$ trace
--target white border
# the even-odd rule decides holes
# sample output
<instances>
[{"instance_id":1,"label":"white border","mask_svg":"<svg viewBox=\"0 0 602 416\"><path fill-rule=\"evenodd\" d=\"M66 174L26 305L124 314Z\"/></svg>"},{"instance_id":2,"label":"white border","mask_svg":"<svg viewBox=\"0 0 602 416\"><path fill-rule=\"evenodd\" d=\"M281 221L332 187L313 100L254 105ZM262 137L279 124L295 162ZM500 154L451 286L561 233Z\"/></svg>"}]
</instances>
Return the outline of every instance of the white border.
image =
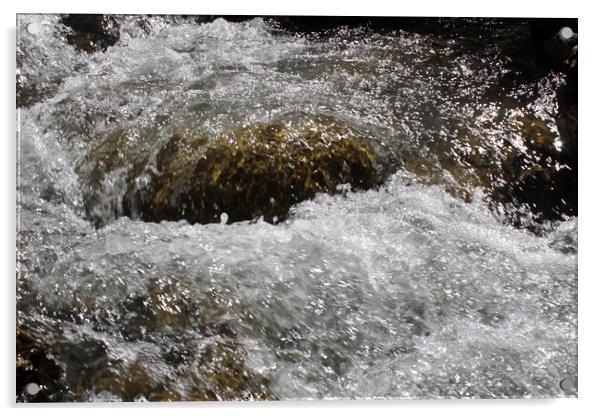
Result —
<instances>
[{"instance_id":1,"label":"white border","mask_svg":"<svg viewBox=\"0 0 602 416\"><path fill-rule=\"evenodd\" d=\"M511 413L541 412L547 415L590 414L602 407L598 401L601 372L599 356L602 352L598 303L602 303L599 238L601 209L599 173L598 168L602 154L600 130L595 124L601 120L600 57L602 50L598 28L602 25L602 16L592 2L505 0L485 1L454 0L385 1L303 0L298 2L251 0L203 2L155 1L126 2L122 0L104 0L100 2L83 2L79 0L56 0L49 2L23 0L15 3L4 2L2 6L3 40L3 88L2 113L5 136L3 141L0 195L4 197L2 218L4 287L0 379L3 406L11 413L16 412L30 414L53 413L105 415L107 408L118 414L143 413L150 415L163 415L167 412L198 415L201 411L216 414L229 414L243 410L247 415L281 414L304 415L308 412L326 414L339 410L349 414L418 412L422 414L469 415L475 414L504 415ZM580 46L580 147L579 192L580 198L579 243L579 399L536 400L436 401L366 401L243 403L207 404L197 403L129 405L113 404L80 405L14 406L14 402L15 232L15 88L14 84L15 16L16 12L25 13L41 12L46 13L69 12L204 14L362 15L449 16L546 17L579 17Z\"/></svg>"}]
</instances>

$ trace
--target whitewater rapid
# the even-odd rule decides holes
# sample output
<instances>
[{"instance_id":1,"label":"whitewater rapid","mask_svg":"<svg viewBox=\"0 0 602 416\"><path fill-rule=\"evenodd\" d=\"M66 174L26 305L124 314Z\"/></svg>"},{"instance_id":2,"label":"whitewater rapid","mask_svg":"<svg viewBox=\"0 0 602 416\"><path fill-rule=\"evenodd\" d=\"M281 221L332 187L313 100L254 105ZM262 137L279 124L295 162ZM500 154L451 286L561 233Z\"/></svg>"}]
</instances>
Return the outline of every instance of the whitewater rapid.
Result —
<instances>
[{"instance_id":1,"label":"whitewater rapid","mask_svg":"<svg viewBox=\"0 0 602 416\"><path fill-rule=\"evenodd\" d=\"M554 100L555 74L535 82L539 94L524 93L525 85L513 85L509 94L495 90L507 59L495 47L477 58L437 39L401 31L386 35L348 31L323 39L277 33L263 20L193 24L185 20L148 18L144 31L134 17L121 17L121 40L106 51L85 55L65 43L57 17L26 15L19 20L19 44L23 55L21 73L53 93L31 107L18 109L18 139L17 322L54 349L70 383L82 385L76 400L122 400L121 395L81 378L117 377L135 365L152 383L164 385L184 399L194 396L195 384L203 383L221 351L209 356L200 353L231 339L246 369L257 376L275 399L341 398L554 397L577 394L560 388L560 381L577 374L577 218L567 218L540 234L511 226L494 212L477 186L468 202L449 193L443 183L423 184L415 173L402 168L378 189L332 196L322 195L294 206L288 220L275 226L259 220L229 224L147 223L115 215L112 203L97 208L108 224L97 229L86 214L81 176L88 153L115 128L132 129L132 147L153 153L174 129L214 135L240 125L289 118L305 119L318 115L335 116L403 159L436 166L446 178L440 155L461 154L470 145L455 138L462 127L478 138L470 144L495 156L503 144L518 140L517 133L508 127L518 114L530 112L549 122L554 116L546 110ZM105 182L105 201L119 201L124 191L120 170L114 172ZM78 355L89 353L91 368L77 363ZM505 95L505 105L490 98Z\"/></svg>"}]
</instances>

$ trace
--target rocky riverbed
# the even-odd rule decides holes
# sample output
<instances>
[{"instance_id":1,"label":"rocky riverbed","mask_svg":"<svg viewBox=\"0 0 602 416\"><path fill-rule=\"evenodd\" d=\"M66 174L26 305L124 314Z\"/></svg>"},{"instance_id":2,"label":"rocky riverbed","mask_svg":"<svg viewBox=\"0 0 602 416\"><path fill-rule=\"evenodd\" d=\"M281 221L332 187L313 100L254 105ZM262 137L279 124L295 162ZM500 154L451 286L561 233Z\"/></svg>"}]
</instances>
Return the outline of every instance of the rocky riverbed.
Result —
<instances>
[{"instance_id":1,"label":"rocky riverbed","mask_svg":"<svg viewBox=\"0 0 602 416\"><path fill-rule=\"evenodd\" d=\"M275 17L19 15L17 49L18 172L17 289L17 397L18 401L229 400L324 398L552 397L577 395L577 29L558 31L571 22L503 19L320 19Z\"/></svg>"}]
</instances>

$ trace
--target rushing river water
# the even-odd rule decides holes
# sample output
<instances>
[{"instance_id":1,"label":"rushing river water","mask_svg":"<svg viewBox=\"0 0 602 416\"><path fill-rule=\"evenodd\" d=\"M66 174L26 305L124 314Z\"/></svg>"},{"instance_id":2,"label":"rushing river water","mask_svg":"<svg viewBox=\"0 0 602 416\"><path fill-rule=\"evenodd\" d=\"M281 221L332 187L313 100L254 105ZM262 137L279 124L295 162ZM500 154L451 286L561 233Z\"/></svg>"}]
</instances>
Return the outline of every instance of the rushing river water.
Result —
<instances>
[{"instance_id":1,"label":"rushing river water","mask_svg":"<svg viewBox=\"0 0 602 416\"><path fill-rule=\"evenodd\" d=\"M185 19L158 17L120 17L120 40L105 51L85 54L68 45L59 16L23 15L18 22L19 75L45 99L18 111L18 221L17 326L42 346L60 369L55 386L42 386L56 400L177 400L272 398L284 399L333 398L543 397L577 394L574 388L561 388L560 381L577 375L577 217L546 224L539 233L515 225L486 192L505 180L498 172L508 151L527 153L520 130L527 117L544 124L556 147L561 147L553 111L562 75L551 71L535 79L517 77L504 48L525 31L520 24L492 28L489 40L445 38L400 31L380 33L363 28L336 30L328 34L295 36L259 19L234 24L221 19L202 24ZM395 170L383 186L367 191L321 195L293 206L288 219L275 225L259 220L232 223L145 222L123 216L120 208L126 185L123 166L106 172L92 199L87 184L90 156L104 139L120 129L130 132L119 157L152 152L175 131L212 136L253 123L281 121L299 123L332 117L367 137ZM22 400L35 400L35 395L18 392ZM535 220L521 213L522 222Z\"/></svg>"}]
</instances>

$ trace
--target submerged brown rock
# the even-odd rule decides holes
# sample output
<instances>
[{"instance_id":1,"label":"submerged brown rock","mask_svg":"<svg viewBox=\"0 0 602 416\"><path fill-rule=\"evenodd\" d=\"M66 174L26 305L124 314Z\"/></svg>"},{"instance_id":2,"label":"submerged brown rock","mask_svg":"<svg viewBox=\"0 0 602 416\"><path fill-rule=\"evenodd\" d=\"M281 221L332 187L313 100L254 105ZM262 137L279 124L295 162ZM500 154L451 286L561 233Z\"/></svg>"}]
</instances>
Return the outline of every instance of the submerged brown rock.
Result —
<instances>
[{"instance_id":1,"label":"submerged brown rock","mask_svg":"<svg viewBox=\"0 0 602 416\"><path fill-rule=\"evenodd\" d=\"M93 399L131 401L141 400L156 401L268 400L276 398L271 391L269 378L252 368L247 361L248 353L232 323L232 311L224 306L223 294L213 288L203 293L190 290L190 286L178 279L158 278L148 280L143 290L130 293L114 302L115 307L110 310L92 294L88 296L79 293L81 301L60 312L64 320L43 325L36 321L29 321L17 327L16 341L16 398L22 402L87 401ZM67 335L74 330L63 330L78 321L78 316L86 316L86 321L96 331L84 334L74 339ZM161 347L148 349L138 347L157 343L159 338ZM102 335L110 328L117 329L116 324L119 330L106 338ZM133 354L122 355L122 348L130 346ZM243 314L240 319L250 319Z\"/></svg>"},{"instance_id":2,"label":"submerged brown rock","mask_svg":"<svg viewBox=\"0 0 602 416\"><path fill-rule=\"evenodd\" d=\"M166 360L175 373L161 376L157 369L157 363L137 360L127 364L117 363L100 373L94 380L93 390L104 394L115 395L124 401L136 401L143 397L149 401L194 401L239 400L272 400L276 398L269 392L269 380L250 369L245 362L245 352L234 336L226 337L217 336L200 351L192 351L174 346L173 350L166 354ZM190 382L180 386L174 379L174 374Z\"/></svg>"},{"instance_id":3,"label":"submerged brown rock","mask_svg":"<svg viewBox=\"0 0 602 416\"><path fill-rule=\"evenodd\" d=\"M366 190L382 182L376 168L374 151L357 133L334 122L314 122L297 129L278 124L261 123L225 133L214 141L175 133L157 153L155 171L148 176L141 187L139 181L130 181L124 200L124 214L147 221L180 220L184 219L192 223L220 222L220 216L226 212L229 222L255 219L262 216L266 221L275 223L283 220L293 204L312 198L319 192L335 194L338 185L349 184L352 190Z\"/></svg>"}]
</instances>

